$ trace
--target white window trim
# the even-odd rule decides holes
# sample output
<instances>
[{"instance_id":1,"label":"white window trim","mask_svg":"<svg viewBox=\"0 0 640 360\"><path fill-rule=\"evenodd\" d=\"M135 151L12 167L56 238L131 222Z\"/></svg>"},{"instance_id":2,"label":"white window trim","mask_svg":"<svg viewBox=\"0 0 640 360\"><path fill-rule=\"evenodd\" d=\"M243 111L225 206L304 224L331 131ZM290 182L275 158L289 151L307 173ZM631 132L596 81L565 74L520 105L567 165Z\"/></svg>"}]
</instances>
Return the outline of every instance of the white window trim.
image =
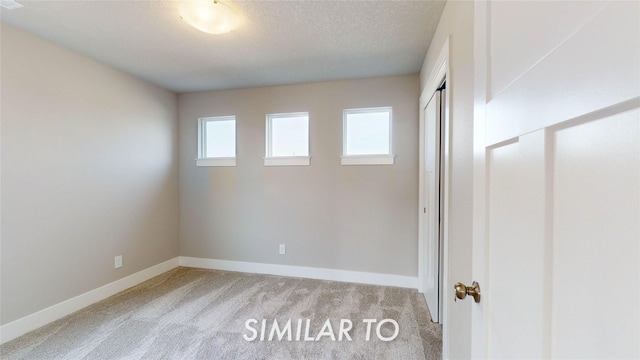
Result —
<instances>
[{"instance_id":1,"label":"white window trim","mask_svg":"<svg viewBox=\"0 0 640 360\"><path fill-rule=\"evenodd\" d=\"M196 159L196 165L199 167L232 167L236 166L236 157L232 158L212 158Z\"/></svg>"},{"instance_id":2,"label":"white window trim","mask_svg":"<svg viewBox=\"0 0 640 360\"><path fill-rule=\"evenodd\" d=\"M196 167L232 167L236 166L236 157L204 157L204 152L205 134L204 127L207 122L212 121L228 121L233 120L236 125L236 142L235 140L236 147L235 151L237 152L237 124L235 115L230 115L226 116L215 116L198 118L198 143L197 148L198 156L196 159Z\"/></svg>"},{"instance_id":3,"label":"white window trim","mask_svg":"<svg viewBox=\"0 0 640 360\"><path fill-rule=\"evenodd\" d=\"M341 165L393 165L395 162L395 156L393 152L393 110L391 106L384 107L359 108L351 109L343 109L343 154L341 157ZM349 155L345 153L347 146L347 114L357 114L373 112L380 112L383 111L389 111L389 154Z\"/></svg>"},{"instance_id":4,"label":"white window trim","mask_svg":"<svg viewBox=\"0 0 640 360\"><path fill-rule=\"evenodd\" d=\"M393 165L395 161L395 155L353 155L349 156L341 156L341 165Z\"/></svg>"},{"instance_id":5,"label":"white window trim","mask_svg":"<svg viewBox=\"0 0 640 360\"><path fill-rule=\"evenodd\" d=\"M310 125L309 121L310 117L308 112L295 112L291 113L285 113L267 114L265 122L265 151L264 166L309 166L310 162L311 156L271 156L271 117L295 117L306 116L308 123L308 141L307 145L308 147L307 152L310 153Z\"/></svg>"},{"instance_id":6,"label":"white window trim","mask_svg":"<svg viewBox=\"0 0 640 360\"><path fill-rule=\"evenodd\" d=\"M296 156L294 157L276 157L264 158L264 166L310 166L310 156Z\"/></svg>"}]
</instances>

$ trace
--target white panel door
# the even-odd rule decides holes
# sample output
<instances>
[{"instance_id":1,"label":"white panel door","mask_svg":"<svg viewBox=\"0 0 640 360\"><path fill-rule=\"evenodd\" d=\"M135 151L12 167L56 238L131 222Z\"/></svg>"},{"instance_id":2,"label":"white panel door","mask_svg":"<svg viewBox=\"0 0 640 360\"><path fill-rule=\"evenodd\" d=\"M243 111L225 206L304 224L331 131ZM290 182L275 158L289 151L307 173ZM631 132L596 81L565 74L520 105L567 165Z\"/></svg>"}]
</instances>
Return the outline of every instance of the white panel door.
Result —
<instances>
[{"instance_id":1,"label":"white panel door","mask_svg":"<svg viewBox=\"0 0 640 360\"><path fill-rule=\"evenodd\" d=\"M473 307L472 332L472 353L475 358L543 359L636 359L640 358L640 2L611 1L594 3L536 2L478 2L475 10L476 100L474 195L474 279L481 284L481 301ZM505 32L545 37L536 47L527 47L527 38L504 40ZM556 16L568 6L576 9Z\"/></svg>"}]
</instances>

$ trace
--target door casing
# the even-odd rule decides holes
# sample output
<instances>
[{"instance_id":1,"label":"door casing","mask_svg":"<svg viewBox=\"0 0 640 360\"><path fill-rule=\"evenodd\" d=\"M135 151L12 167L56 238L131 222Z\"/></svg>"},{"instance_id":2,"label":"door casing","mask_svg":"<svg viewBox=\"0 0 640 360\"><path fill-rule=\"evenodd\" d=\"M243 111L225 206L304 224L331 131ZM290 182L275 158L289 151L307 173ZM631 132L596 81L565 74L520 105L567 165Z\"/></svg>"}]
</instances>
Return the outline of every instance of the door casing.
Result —
<instances>
[{"instance_id":1,"label":"door casing","mask_svg":"<svg viewBox=\"0 0 640 360\"><path fill-rule=\"evenodd\" d=\"M435 66L429 75L428 80L420 97L420 102L419 179L419 206L418 210L419 218L419 277L418 288L419 292L424 293L426 280L425 268L427 260L425 254L427 237L429 233L427 217L432 213L423 211L427 206L425 200L428 189L425 188L426 165L425 160L426 156L425 141L425 108L437 90L450 74L449 65L449 39L447 39L439 53ZM450 143L450 121L449 116L450 110L450 81L442 93L445 99L444 118L443 125L441 130L444 134L441 148L444 153L442 157L445 183L444 188L444 194L443 209L441 209L443 226L442 237L441 260L440 269L441 299L439 321L443 326L443 358L447 358L448 331L447 320L447 300L449 294L446 290L448 282L448 243L449 215Z\"/></svg>"}]
</instances>

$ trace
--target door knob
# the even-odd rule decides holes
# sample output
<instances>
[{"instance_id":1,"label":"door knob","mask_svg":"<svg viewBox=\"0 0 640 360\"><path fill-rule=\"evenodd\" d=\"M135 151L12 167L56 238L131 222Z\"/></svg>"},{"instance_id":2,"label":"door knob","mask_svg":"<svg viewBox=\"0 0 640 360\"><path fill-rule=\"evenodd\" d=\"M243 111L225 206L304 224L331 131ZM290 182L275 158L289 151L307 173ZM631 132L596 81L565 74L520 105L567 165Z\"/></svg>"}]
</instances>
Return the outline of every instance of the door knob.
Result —
<instances>
[{"instance_id":1,"label":"door knob","mask_svg":"<svg viewBox=\"0 0 640 360\"><path fill-rule=\"evenodd\" d=\"M454 300L457 301L457 299L465 299L467 295L472 296L475 302L479 304L481 296L479 284L474 280L471 286L467 286L459 282L455 284L454 288L455 290L455 296Z\"/></svg>"}]
</instances>

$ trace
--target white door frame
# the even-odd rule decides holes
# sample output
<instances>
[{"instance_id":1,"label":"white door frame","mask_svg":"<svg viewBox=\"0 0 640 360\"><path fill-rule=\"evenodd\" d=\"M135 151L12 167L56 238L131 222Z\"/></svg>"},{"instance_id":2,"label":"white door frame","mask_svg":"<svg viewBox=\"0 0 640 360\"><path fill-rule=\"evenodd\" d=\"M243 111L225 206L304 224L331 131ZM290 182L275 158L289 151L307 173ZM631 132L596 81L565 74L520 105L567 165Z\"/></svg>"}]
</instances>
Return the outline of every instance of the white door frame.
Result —
<instances>
[{"instance_id":1,"label":"white door frame","mask_svg":"<svg viewBox=\"0 0 640 360\"><path fill-rule=\"evenodd\" d=\"M487 205L486 192L486 140L485 136L486 128L486 104L490 95L488 91L488 67L486 54L482 52L475 56L476 51L488 49L488 26L487 15L490 4L485 1L474 3L474 129L473 150L474 154L473 187L472 253L472 278L483 286L488 287L485 268L485 260L488 253L486 238ZM482 358L488 348L487 333L483 319L482 307L473 303L471 319L471 350L472 358ZM490 297L485 297L481 300L487 305L490 301Z\"/></svg>"},{"instance_id":2,"label":"white door frame","mask_svg":"<svg viewBox=\"0 0 640 360\"><path fill-rule=\"evenodd\" d=\"M425 256L426 238L429 232L427 228L428 224L424 211L427 206L425 202L425 195L427 190L424 185L425 179L425 141L424 137L425 125L425 114L424 110L430 100L445 79L447 83L444 91L445 107L444 124L442 130L444 134L444 145L442 143L444 178L447 182L444 187L444 209L442 209L443 221L443 237L442 262L439 267L443 272L441 287L442 294L441 301L442 315L440 321L443 326L443 358L448 358L448 326L447 322L448 316L447 300L450 295L445 286L449 283L448 258L449 210L450 172L450 121L449 117L451 104L451 81L449 81L449 39L446 39L433 68L429 70L429 74L427 82L421 93L420 102L419 167L419 247L419 279L418 288L419 292L424 293L426 280L425 275L426 260Z\"/></svg>"}]
</instances>

